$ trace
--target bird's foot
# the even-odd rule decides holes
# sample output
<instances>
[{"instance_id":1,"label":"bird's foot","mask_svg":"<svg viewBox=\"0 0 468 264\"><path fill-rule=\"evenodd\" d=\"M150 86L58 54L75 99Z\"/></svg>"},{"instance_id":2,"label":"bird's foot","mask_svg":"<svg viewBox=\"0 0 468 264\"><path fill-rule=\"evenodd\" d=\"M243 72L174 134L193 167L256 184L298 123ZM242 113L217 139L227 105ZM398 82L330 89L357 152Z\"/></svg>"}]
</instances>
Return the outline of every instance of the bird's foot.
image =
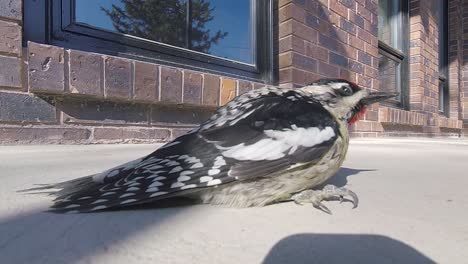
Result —
<instances>
[{"instance_id":1,"label":"bird's foot","mask_svg":"<svg viewBox=\"0 0 468 264\"><path fill-rule=\"evenodd\" d=\"M326 206L321 203L323 200L338 199L342 202L345 201L349 201L353 203L353 208L356 208L358 205L358 198L356 194L352 191L342 187L337 187L333 185L327 185L321 190L305 190L296 194L294 194L291 198L294 202L301 205L304 203L311 203L314 207L323 211L331 215L331 212ZM351 197L351 200L344 198L347 196Z\"/></svg>"}]
</instances>

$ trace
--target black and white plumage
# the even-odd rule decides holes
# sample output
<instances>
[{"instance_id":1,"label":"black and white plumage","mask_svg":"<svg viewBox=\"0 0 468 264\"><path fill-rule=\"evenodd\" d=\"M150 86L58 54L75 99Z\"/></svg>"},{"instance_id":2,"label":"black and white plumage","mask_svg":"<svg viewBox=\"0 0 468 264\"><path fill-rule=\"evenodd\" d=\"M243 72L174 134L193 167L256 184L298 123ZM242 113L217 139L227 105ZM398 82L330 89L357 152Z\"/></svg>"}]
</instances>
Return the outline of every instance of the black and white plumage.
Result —
<instances>
[{"instance_id":1,"label":"black and white plumage","mask_svg":"<svg viewBox=\"0 0 468 264\"><path fill-rule=\"evenodd\" d=\"M346 128L350 116L348 112L356 108L347 109L346 116L341 117L329 109L341 104L335 100L344 95L326 94L342 87L334 88L332 83L310 85L309 89L286 89L274 87L266 87L251 91L236 98L221 108L208 120L198 127L168 143L149 155L98 174L74 180L35 189L60 189L51 193L57 197L52 209L62 212L87 212L153 202L170 197L181 196L196 198L206 203L221 204L240 207L265 205L290 198L293 194L320 184L336 172L344 159L348 140ZM326 86L329 91L325 93L316 93L310 92L314 86L319 90ZM357 87L353 86L352 95L361 92ZM347 82L341 81L341 85L352 85ZM364 97L360 95L356 103Z\"/></svg>"}]
</instances>

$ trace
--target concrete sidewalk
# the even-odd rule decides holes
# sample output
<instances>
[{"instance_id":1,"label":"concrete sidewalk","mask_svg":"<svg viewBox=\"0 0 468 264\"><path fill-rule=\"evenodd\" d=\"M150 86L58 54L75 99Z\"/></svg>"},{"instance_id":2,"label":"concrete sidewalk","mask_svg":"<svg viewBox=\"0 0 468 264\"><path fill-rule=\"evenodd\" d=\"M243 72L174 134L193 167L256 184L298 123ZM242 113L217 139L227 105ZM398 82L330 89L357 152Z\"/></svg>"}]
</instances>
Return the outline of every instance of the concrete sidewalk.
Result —
<instances>
[{"instance_id":1,"label":"concrete sidewalk","mask_svg":"<svg viewBox=\"0 0 468 264\"><path fill-rule=\"evenodd\" d=\"M334 184L348 187L357 193L360 199L360 206L352 211L350 203L326 202L334 215L328 215L309 206L299 206L292 203L286 203L260 208L236 209L204 205L181 206L169 208L147 208L99 213L66 215L44 212L51 203L51 197L19 194L16 190L30 187L34 184L62 181L98 172L110 167L152 152L156 147L152 145L27 146L0 146L0 263L188 263L459 263L468 263L468 142L456 140L416 140L378 139L378 140L353 140L344 167L332 180Z\"/></svg>"}]
</instances>

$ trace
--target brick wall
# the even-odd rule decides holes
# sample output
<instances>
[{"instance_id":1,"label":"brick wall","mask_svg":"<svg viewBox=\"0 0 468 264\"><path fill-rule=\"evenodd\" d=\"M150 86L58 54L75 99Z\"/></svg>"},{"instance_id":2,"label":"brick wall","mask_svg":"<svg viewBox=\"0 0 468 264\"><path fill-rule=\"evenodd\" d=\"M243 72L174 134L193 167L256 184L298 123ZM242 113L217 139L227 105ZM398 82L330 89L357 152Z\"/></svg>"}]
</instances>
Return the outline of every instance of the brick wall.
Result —
<instances>
[{"instance_id":1,"label":"brick wall","mask_svg":"<svg viewBox=\"0 0 468 264\"><path fill-rule=\"evenodd\" d=\"M109 142L167 141L208 118L217 107L226 103L241 93L247 92L260 84L206 73L198 72L93 53L64 49L59 47L29 42L24 59L27 69L27 78L22 78L20 69L14 69L18 90L23 92L0 91L0 122L4 124L1 138L2 142L78 142L82 143ZM8 84L8 89L14 90L13 85ZM23 89L22 82L28 84Z\"/></svg>"},{"instance_id":2,"label":"brick wall","mask_svg":"<svg viewBox=\"0 0 468 264\"><path fill-rule=\"evenodd\" d=\"M378 1L368 0L297 1L291 0L279 1L279 69L280 85L288 87L301 86L321 77L339 77L349 79L370 90L381 90L383 86L379 86L378 39ZM459 67L456 59L452 59L450 71L451 83L450 91L452 119L438 114L438 60L437 49L438 28L435 13L435 1L411 0L410 5L410 79L410 111L373 105L362 121L358 122L351 130L353 136L373 136L390 135L409 136L454 134L460 134L461 123L456 115L459 77L455 74ZM451 16L452 38L460 37L457 33L461 28L460 22ZM379 75L381 80L385 81L385 71ZM459 56L459 52L452 55Z\"/></svg>"},{"instance_id":3,"label":"brick wall","mask_svg":"<svg viewBox=\"0 0 468 264\"><path fill-rule=\"evenodd\" d=\"M76 50L69 50L59 47L29 42L26 47L22 47L22 1L0 0L0 143L68 143L153 142L166 141L179 135L208 118L214 110L241 93L247 92L260 84L213 74L198 72Z\"/></svg>"},{"instance_id":4,"label":"brick wall","mask_svg":"<svg viewBox=\"0 0 468 264\"><path fill-rule=\"evenodd\" d=\"M378 56L378 2L369 0L303 1L284 0L279 2L279 74L281 86L292 87L302 86L322 77L333 78L345 78L373 91L379 90ZM379 112L379 105L373 105L366 114L363 121L359 122L353 127L351 131L360 132L382 132L382 127L378 122Z\"/></svg>"},{"instance_id":5,"label":"brick wall","mask_svg":"<svg viewBox=\"0 0 468 264\"><path fill-rule=\"evenodd\" d=\"M461 6L462 18L463 31L462 29L463 34L461 34L462 38L462 63L461 68L462 82L460 86L461 102L460 107L461 105L461 117L464 121L465 136L468 136L468 49L465 48L468 47L468 1L464 0ZM457 7L460 8L460 6Z\"/></svg>"},{"instance_id":6,"label":"brick wall","mask_svg":"<svg viewBox=\"0 0 468 264\"><path fill-rule=\"evenodd\" d=\"M462 19L462 10L460 7L462 0L450 0L448 6L449 40L448 44L449 48L449 83L450 87L449 92L449 104L450 110L449 116L454 119L461 119L461 96L460 89L462 78L460 70L463 66L462 62L463 56L462 52L463 48L463 41L461 36L463 36Z\"/></svg>"},{"instance_id":7,"label":"brick wall","mask_svg":"<svg viewBox=\"0 0 468 264\"><path fill-rule=\"evenodd\" d=\"M208 117L216 107L224 104L237 95L260 86L261 84L234 78L137 61L121 58L29 42L26 47L22 47L22 0L0 0L0 142L5 143L84 143L107 142L143 142L166 141L179 135ZM368 89L375 91L382 89L379 79L378 24L378 0L276 0L275 7L278 15L275 19L278 38L275 43L279 85L285 87L300 87L322 77L332 77L349 79ZM458 135L462 127L461 117L468 121L468 72L465 68L466 52L464 48L468 42L464 34L468 25L468 1L450 0L449 8L450 66L450 117L444 117L437 112L438 44L438 27L435 15L435 1L411 0L410 5L410 82L410 111L377 105L373 105L364 118L350 129L353 136L381 136L386 135L411 136Z\"/></svg>"}]
</instances>

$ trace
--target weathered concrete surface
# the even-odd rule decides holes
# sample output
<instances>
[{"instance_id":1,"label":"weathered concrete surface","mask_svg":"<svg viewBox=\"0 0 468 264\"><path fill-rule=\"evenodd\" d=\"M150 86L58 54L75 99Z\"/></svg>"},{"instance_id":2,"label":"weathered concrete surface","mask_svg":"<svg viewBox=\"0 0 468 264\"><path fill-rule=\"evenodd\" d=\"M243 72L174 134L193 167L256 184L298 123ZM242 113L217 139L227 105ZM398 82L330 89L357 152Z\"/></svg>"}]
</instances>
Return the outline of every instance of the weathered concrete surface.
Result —
<instances>
[{"instance_id":1,"label":"weathered concrete surface","mask_svg":"<svg viewBox=\"0 0 468 264\"><path fill-rule=\"evenodd\" d=\"M151 152L156 147L149 145L34 146L0 146L0 263L237 263L468 263L468 142L455 140L380 140L353 140L344 168L332 181L338 185L346 185L359 195L361 203L354 211L349 203L326 202L334 214L328 215L311 207L285 203L262 208L234 209L205 205L181 206L173 208L150 208L89 214L62 215L44 212L51 203L50 197L20 194L16 190L29 187L34 183L46 183L60 181L94 173L120 163Z\"/></svg>"}]
</instances>

